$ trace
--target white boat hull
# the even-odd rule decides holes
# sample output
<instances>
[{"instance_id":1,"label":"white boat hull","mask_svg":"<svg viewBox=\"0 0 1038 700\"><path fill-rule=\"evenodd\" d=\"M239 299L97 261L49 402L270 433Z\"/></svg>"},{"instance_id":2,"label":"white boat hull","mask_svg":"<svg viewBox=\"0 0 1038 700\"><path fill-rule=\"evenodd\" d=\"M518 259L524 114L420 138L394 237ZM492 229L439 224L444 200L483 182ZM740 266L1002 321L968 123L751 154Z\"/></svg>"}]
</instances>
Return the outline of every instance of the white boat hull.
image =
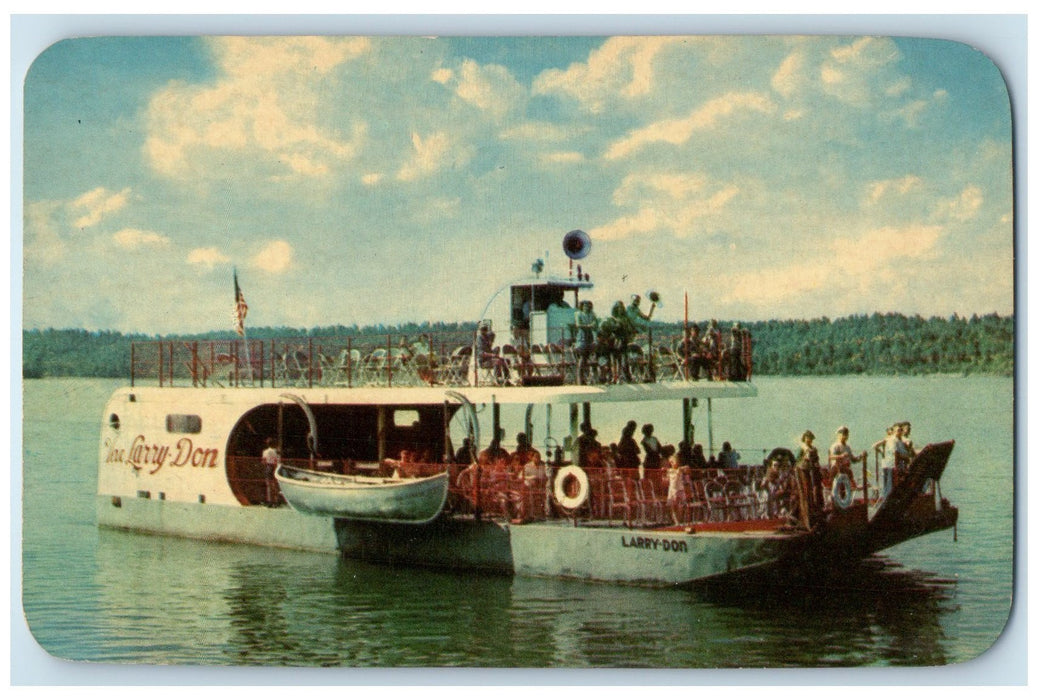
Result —
<instances>
[{"instance_id":1,"label":"white boat hull","mask_svg":"<svg viewBox=\"0 0 1038 700\"><path fill-rule=\"evenodd\" d=\"M386 478L330 474L281 466L275 475L284 498L293 509L303 513L340 518L395 523L418 524L429 522L439 515L446 501L448 486L447 472L424 478Z\"/></svg>"}]
</instances>

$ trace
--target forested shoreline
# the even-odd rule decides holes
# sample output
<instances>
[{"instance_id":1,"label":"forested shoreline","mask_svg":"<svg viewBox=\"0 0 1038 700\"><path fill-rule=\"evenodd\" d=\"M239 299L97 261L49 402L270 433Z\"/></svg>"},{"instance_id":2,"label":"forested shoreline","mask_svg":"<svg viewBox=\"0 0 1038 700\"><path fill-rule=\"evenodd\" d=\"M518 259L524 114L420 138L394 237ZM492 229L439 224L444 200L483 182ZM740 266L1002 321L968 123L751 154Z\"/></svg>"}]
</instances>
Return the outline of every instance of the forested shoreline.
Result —
<instances>
[{"instance_id":1,"label":"forested shoreline","mask_svg":"<svg viewBox=\"0 0 1038 700\"><path fill-rule=\"evenodd\" d=\"M832 319L828 318L740 322L752 334L754 351L753 374L790 376L863 374L876 375L909 374L970 374L975 373L1011 376L1014 368L1015 318L996 314L924 318L893 313L873 314ZM23 330L23 378L62 377L127 377L131 342L157 340L161 336L75 329ZM407 324L396 326L336 326L301 329L284 327L248 329L250 339L327 337L454 332L475 329L475 324L439 323ZM653 324L656 339L680 335L682 324ZM235 337L231 331L175 336L187 340L205 340ZM731 328L731 322L720 322L723 330Z\"/></svg>"}]
</instances>

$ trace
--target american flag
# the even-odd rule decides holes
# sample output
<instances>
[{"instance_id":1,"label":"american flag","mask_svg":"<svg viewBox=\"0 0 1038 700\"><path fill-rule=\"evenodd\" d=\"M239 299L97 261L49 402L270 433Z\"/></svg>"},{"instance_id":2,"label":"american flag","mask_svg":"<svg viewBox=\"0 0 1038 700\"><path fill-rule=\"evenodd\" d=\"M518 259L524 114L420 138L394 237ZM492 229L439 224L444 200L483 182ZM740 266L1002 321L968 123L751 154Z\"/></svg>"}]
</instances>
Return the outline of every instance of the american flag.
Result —
<instances>
[{"instance_id":1,"label":"american flag","mask_svg":"<svg viewBox=\"0 0 1038 700\"><path fill-rule=\"evenodd\" d=\"M234 328L238 335L244 336L244 323L247 313L248 307L243 294L239 286L236 271L235 269L234 275L235 306L233 320Z\"/></svg>"}]
</instances>

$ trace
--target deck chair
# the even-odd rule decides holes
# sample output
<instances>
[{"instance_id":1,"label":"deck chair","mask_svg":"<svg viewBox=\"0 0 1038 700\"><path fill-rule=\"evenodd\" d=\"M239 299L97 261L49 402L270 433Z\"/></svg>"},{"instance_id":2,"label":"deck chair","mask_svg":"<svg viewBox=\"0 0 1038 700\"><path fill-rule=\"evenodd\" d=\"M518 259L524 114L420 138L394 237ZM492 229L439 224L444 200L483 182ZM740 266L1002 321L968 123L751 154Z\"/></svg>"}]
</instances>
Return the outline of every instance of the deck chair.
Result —
<instances>
[{"instance_id":1,"label":"deck chair","mask_svg":"<svg viewBox=\"0 0 1038 700\"><path fill-rule=\"evenodd\" d=\"M634 505L629 497L629 492L626 486L626 480L619 478L612 478L607 483L607 519L611 524L611 520L620 520L622 515L622 521L630 528L633 524Z\"/></svg>"},{"instance_id":2,"label":"deck chair","mask_svg":"<svg viewBox=\"0 0 1038 700\"><path fill-rule=\"evenodd\" d=\"M655 363L656 377L657 381L671 381L683 379L682 364L682 358L669 348L665 346L658 346L655 350Z\"/></svg>"},{"instance_id":3,"label":"deck chair","mask_svg":"<svg viewBox=\"0 0 1038 700\"><path fill-rule=\"evenodd\" d=\"M380 385L385 381L387 362L387 354L385 348L375 348L363 358L362 365L361 379L363 384L370 385Z\"/></svg>"},{"instance_id":4,"label":"deck chair","mask_svg":"<svg viewBox=\"0 0 1038 700\"><path fill-rule=\"evenodd\" d=\"M694 523L707 521L709 517L709 506L704 496L703 490L697 487L697 483L701 485L701 482L694 481L689 474L682 474L683 487L682 510L684 522Z\"/></svg>"},{"instance_id":5,"label":"deck chair","mask_svg":"<svg viewBox=\"0 0 1038 700\"><path fill-rule=\"evenodd\" d=\"M444 370L442 378L442 383L455 386L462 386L468 384L468 367L471 357L472 349L470 345L463 345L455 348L443 366Z\"/></svg>"},{"instance_id":6,"label":"deck chair","mask_svg":"<svg viewBox=\"0 0 1038 700\"><path fill-rule=\"evenodd\" d=\"M708 517L711 522L722 522L727 520L729 516L729 511L727 501L722 484L713 480L704 482L700 481L696 482L700 490L701 497L707 506Z\"/></svg>"},{"instance_id":7,"label":"deck chair","mask_svg":"<svg viewBox=\"0 0 1038 700\"><path fill-rule=\"evenodd\" d=\"M738 520L747 520L753 518L757 511L757 501L755 493L751 494L746 492L742 484L737 481L730 481L725 484L724 490L728 509L731 515L731 519Z\"/></svg>"}]
</instances>

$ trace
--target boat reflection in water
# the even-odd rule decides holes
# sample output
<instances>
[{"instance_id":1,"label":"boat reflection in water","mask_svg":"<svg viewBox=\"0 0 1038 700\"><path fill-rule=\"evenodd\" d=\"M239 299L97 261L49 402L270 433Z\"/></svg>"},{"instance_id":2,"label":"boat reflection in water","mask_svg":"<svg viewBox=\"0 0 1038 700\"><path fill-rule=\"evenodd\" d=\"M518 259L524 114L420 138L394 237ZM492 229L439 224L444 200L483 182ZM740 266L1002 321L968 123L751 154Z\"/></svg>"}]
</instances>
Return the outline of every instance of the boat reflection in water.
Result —
<instances>
[{"instance_id":1,"label":"boat reflection in water","mask_svg":"<svg viewBox=\"0 0 1038 700\"><path fill-rule=\"evenodd\" d=\"M391 567L311 553L142 536L103 530L98 543L99 571L104 596L93 629L103 634L104 658L173 663L284 666L547 668L551 667L764 668L816 666L927 666L947 664L942 618L955 608L955 585L922 572L900 570L877 557L825 578L786 584L759 576L731 579L725 585L699 584L689 589L652 589L551 579L471 574L402 566ZM156 606L156 592L169 590ZM153 645L142 644L145 632Z\"/></svg>"},{"instance_id":2,"label":"boat reflection in water","mask_svg":"<svg viewBox=\"0 0 1038 700\"><path fill-rule=\"evenodd\" d=\"M763 649L749 652L752 658L758 655L761 665L809 666L885 665L936 666L948 663L940 617L956 609L957 581L929 572L905 569L882 556L874 556L839 567L813 571L778 569L737 574L724 581L694 583L690 591L696 599L755 623L744 631L768 641ZM743 658L741 664L754 663Z\"/></svg>"}]
</instances>

